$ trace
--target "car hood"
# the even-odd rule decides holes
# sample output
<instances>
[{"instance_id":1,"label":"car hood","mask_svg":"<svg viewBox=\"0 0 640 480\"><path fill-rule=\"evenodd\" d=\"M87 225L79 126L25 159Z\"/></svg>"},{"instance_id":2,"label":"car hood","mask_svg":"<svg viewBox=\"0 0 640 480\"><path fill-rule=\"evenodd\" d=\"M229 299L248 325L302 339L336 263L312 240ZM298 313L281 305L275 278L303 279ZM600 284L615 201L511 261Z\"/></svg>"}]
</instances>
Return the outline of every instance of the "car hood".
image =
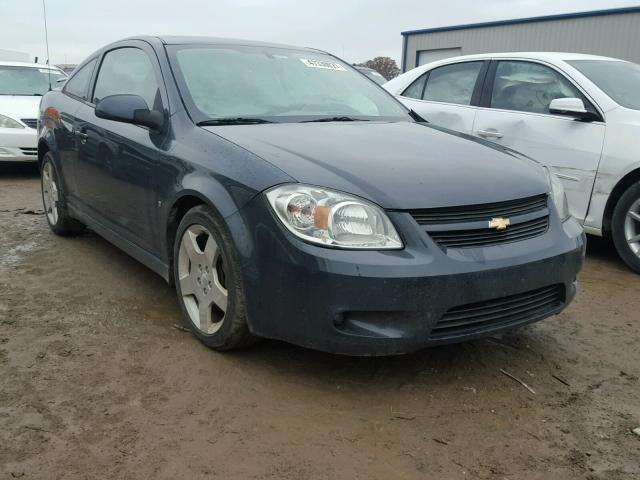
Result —
<instances>
[{"instance_id":1,"label":"car hood","mask_svg":"<svg viewBox=\"0 0 640 480\"><path fill-rule=\"evenodd\" d=\"M24 96L0 95L0 114L19 120L23 118L34 119L38 117L38 112L41 99L41 96Z\"/></svg>"},{"instance_id":2,"label":"car hood","mask_svg":"<svg viewBox=\"0 0 640 480\"><path fill-rule=\"evenodd\" d=\"M210 131L244 148L281 169L299 182L327 187L361 196L373 201L387 209L410 209L491 203L536 195L547 192L549 188L543 169L539 164L510 150L464 135L421 124L409 122L342 122L326 123L292 123L204 127Z\"/></svg>"}]
</instances>

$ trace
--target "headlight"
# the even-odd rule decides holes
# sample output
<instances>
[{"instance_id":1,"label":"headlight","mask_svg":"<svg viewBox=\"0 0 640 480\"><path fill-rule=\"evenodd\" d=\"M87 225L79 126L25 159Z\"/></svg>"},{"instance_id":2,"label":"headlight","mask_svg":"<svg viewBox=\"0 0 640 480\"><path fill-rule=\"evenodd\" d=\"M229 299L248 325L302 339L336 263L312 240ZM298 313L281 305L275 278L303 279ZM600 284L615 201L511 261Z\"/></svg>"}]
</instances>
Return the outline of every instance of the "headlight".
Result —
<instances>
[{"instance_id":1,"label":"headlight","mask_svg":"<svg viewBox=\"0 0 640 480\"><path fill-rule=\"evenodd\" d=\"M9 117L2 115L0 115L0 128L25 128L24 126L15 120Z\"/></svg>"},{"instance_id":2,"label":"headlight","mask_svg":"<svg viewBox=\"0 0 640 480\"><path fill-rule=\"evenodd\" d=\"M570 216L567 199L563 185L560 179L547 168L545 168L551 191L551 195L559 215L562 221L566 220Z\"/></svg>"},{"instance_id":3,"label":"headlight","mask_svg":"<svg viewBox=\"0 0 640 480\"><path fill-rule=\"evenodd\" d=\"M325 246L348 249L399 249L404 246L391 222L381 208L361 198L319 187L299 184L289 184L276 187L267 192L267 197L271 206L287 229L303 240Z\"/></svg>"}]
</instances>

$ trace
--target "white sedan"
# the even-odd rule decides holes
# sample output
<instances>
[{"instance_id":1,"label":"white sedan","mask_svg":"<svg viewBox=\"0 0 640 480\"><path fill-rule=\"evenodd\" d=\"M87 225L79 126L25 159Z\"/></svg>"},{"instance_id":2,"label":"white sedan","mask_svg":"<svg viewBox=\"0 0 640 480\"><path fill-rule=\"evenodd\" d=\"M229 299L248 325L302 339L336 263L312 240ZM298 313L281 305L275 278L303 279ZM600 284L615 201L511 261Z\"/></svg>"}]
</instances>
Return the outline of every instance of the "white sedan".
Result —
<instances>
[{"instance_id":1,"label":"white sedan","mask_svg":"<svg viewBox=\"0 0 640 480\"><path fill-rule=\"evenodd\" d=\"M0 162L32 162L37 161L37 125L40 99L49 89L58 86L57 81L67 78L66 74L57 68L39 64L2 61L0 65Z\"/></svg>"},{"instance_id":2,"label":"white sedan","mask_svg":"<svg viewBox=\"0 0 640 480\"><path fill-rule=\"evenodd\" d=\"M571 214L581 222L588 234L611 236L620 255L631 268L640 274L640 107L640 65L612 58L566 53L501 53L456 57L421 66L390 81L383 86L408 107L431 123L495 142L526 154L551 168L564 184Z\"/></svg>"}]
</instances>

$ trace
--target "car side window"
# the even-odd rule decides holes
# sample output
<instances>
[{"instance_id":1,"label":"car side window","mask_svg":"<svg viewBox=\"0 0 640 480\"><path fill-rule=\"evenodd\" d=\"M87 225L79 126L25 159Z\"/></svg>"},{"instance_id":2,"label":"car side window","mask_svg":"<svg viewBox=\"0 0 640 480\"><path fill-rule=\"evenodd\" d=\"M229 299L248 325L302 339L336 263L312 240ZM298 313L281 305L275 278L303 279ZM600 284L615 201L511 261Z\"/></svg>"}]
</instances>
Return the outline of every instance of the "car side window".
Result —
<instances>
[{"instance_id":1,"label":"car side window","mask_svg":"<svg viewBox=\"0 0 640 480\"><path fill-rule=\"evenodd\" d=\"M588 109L590 105L579 90L568 80L558 72L546 66L537 63L518 61L500 61L497 66L493 87L491 101L492 108L533 113L549 114L549 106L552 100L559 98L582 98Z\"/></svg>"},{"instance_id":2,"label":"car side window","mask_svg":"<svg viewBox=\"0 0 640 480\"><path fill-rule=\"evenodd\" d=\"M97 59L93 59L80 68L65 84L64 88L64 92L79 98L86 100L88 97L89 83L91 79Z\"/></svg>"},{"instance_id":3,"label":"car side window","mask_svg":"<svg viewBox=\"0 0 640 480\"><path fill-rule=\"evenodd\" d=\"M407 88L404 91L401 95L405 97L417 99L422 99L422 96L424 89L425 82L428 74L423 74L417 79Z\"/></svg>"},{"instance_id":4,"label":"car side window","mask_svg":"<svg viewBox=\"0 0 640 480\"><path fill-rule=\"evenodd\" d=\"M470 105L477 80L482 67L483 61L459 63L436 68L429 73L423 96L424 101L425 100L464 105Z\"/></svg>"},{"instance_id":5,"label":"car side window","mask_svg":"<svg viewBox=\"0 0 640 480\"><path fill-rule=\"evenodd\" d=\"M159 88L151 61L145 52L139 48L129 47L124 47L106 53L99 70L93 96L93 104L108 96L123 94L131 94L141 96L145 101L150 109L162 110Z\"/></svg>"}]
</instances>

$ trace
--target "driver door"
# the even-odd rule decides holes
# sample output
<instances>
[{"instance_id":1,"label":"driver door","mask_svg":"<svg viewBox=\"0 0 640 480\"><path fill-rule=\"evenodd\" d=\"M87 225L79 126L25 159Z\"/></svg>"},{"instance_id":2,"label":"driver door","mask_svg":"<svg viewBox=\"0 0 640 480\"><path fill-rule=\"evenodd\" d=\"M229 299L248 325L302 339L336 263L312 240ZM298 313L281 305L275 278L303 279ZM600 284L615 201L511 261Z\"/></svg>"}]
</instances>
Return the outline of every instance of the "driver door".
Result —
<instances>
[{"instance_id":1,"label":"driver door","mask_svg":"<svg viewBox=\"0 0 640 480\"><path fill-rule=\"evenodd\" d=\"M149 109L163 111L163 92L160 73L152 51L143 46L126 45L106 52L99 67L90 104L84 105L78 115L79 119L77 129L82 138L78 166L78 181L84 184L83 199L92 215L106 227L147 250L156 251L160 242L154 232L157 226L157 212L153 173L164 153L166 133L155 132L146 127L99 118L95 114L95 105L106 96L124 94L138 95L146 101Z\"/></svg>"}]
</instances>

